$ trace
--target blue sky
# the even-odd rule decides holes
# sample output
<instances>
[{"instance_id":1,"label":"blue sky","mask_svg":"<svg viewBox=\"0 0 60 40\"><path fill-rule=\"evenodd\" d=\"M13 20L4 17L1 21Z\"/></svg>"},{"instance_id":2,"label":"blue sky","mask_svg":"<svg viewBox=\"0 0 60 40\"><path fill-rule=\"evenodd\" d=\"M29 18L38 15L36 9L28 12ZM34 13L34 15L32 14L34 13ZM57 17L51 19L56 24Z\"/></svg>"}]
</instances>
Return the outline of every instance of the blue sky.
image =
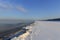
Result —
<instances>
[{"instance_id":1,"label":"blue sky","mask_svg":"<svg viewBox=\"0 0 60 40\"><path fill-rule=\"evenodd\" d=\"M60 18L60 0L0 0L0 19L43 19L56 18Z\"/></svg>"}]
</instances>

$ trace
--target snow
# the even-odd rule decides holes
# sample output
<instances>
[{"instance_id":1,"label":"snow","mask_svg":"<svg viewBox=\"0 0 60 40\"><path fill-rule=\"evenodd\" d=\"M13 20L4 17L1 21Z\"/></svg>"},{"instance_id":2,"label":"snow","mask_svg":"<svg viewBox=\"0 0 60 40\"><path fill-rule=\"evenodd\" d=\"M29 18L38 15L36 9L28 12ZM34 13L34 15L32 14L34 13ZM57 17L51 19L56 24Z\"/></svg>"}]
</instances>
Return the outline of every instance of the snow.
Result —
<instances>
[{"instance_id":1,"label":"snow","mask_svg":"<svg viewBox=\"0 0 60 40\"><path fill-rule=\"evenodd\" d=\"M36 21L35 24L32 29L32 33L30 35L32 36L32 40L60 40L60 22L55 22L43 21Z\"/></svg>"}]
</instances>

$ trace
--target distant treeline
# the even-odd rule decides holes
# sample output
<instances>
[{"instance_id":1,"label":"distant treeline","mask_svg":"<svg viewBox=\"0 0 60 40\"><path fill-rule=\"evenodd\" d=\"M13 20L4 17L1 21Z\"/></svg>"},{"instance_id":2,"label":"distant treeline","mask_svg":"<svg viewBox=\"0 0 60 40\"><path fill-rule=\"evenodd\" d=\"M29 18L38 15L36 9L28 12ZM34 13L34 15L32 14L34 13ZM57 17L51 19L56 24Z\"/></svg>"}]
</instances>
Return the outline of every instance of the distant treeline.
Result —
<instances>
[{"instance_id":1,"label":"distant treeline","mask_svg":"<svg viewBox=\"0 0 60 40\"><path fill-rule=\"evenodd\" d=\"M60 18L57 18L53 19L48 19L42 21L60 21Z\"/></svg>"}]
</instances>

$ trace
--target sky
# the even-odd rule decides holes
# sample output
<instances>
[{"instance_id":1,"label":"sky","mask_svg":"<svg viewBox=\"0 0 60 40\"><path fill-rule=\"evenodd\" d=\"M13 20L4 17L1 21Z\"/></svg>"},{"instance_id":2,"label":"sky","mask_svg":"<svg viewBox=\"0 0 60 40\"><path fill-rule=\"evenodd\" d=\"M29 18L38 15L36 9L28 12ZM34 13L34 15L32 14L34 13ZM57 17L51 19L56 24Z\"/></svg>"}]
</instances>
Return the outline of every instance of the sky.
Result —
<instances>
[{"instance_id":1,"label":"sky","mask_svg":"<svg viewBox=\"0 0 60 40\"><path fill-rule=\"evenodd\" d=\"M60 18L60 0L0 0L0 19L36 19L34 20L39 19L47 19L56 18Z\"/></svg>"}]
</instances>

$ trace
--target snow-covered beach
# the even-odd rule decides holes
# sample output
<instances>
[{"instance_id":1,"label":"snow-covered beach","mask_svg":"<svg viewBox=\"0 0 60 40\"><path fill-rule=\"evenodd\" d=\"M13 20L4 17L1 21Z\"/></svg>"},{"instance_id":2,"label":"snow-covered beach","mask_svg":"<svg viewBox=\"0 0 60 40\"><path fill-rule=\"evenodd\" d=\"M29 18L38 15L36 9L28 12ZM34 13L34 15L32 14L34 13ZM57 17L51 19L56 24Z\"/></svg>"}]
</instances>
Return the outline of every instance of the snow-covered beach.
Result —
<instances>
[{"instance_id":1,"label":"snow-covered beach","mask_svg":"<svg viewBox=\"0 0 60 40\"><path fill-rule=\"evenodd\" d=\"M35 23L29 26L27 26L27 29L29 29L29 31L26 32L25 34L21 35L24 38L25 37L25 39L24 40L60 40L60 22L52 22L52 21L35 21ZM30 32L32 32L31 34ZM24 37L23 36L24 36ZM21 39L21 38L20 39Z\"/></svg>"},{"instance_id":2,"label":"snow-covered beach","mask_svg":"<svg viewBox=\"0 0 60 40\"><path fill-rule=\"evenodd\" d=\"M32 39L33 40L60 40L60 22L53 22L49 21L51 22L47 21L36 21L35 24L32 29L32 35L31 33Z\"/></svg>"}]
</instances>

